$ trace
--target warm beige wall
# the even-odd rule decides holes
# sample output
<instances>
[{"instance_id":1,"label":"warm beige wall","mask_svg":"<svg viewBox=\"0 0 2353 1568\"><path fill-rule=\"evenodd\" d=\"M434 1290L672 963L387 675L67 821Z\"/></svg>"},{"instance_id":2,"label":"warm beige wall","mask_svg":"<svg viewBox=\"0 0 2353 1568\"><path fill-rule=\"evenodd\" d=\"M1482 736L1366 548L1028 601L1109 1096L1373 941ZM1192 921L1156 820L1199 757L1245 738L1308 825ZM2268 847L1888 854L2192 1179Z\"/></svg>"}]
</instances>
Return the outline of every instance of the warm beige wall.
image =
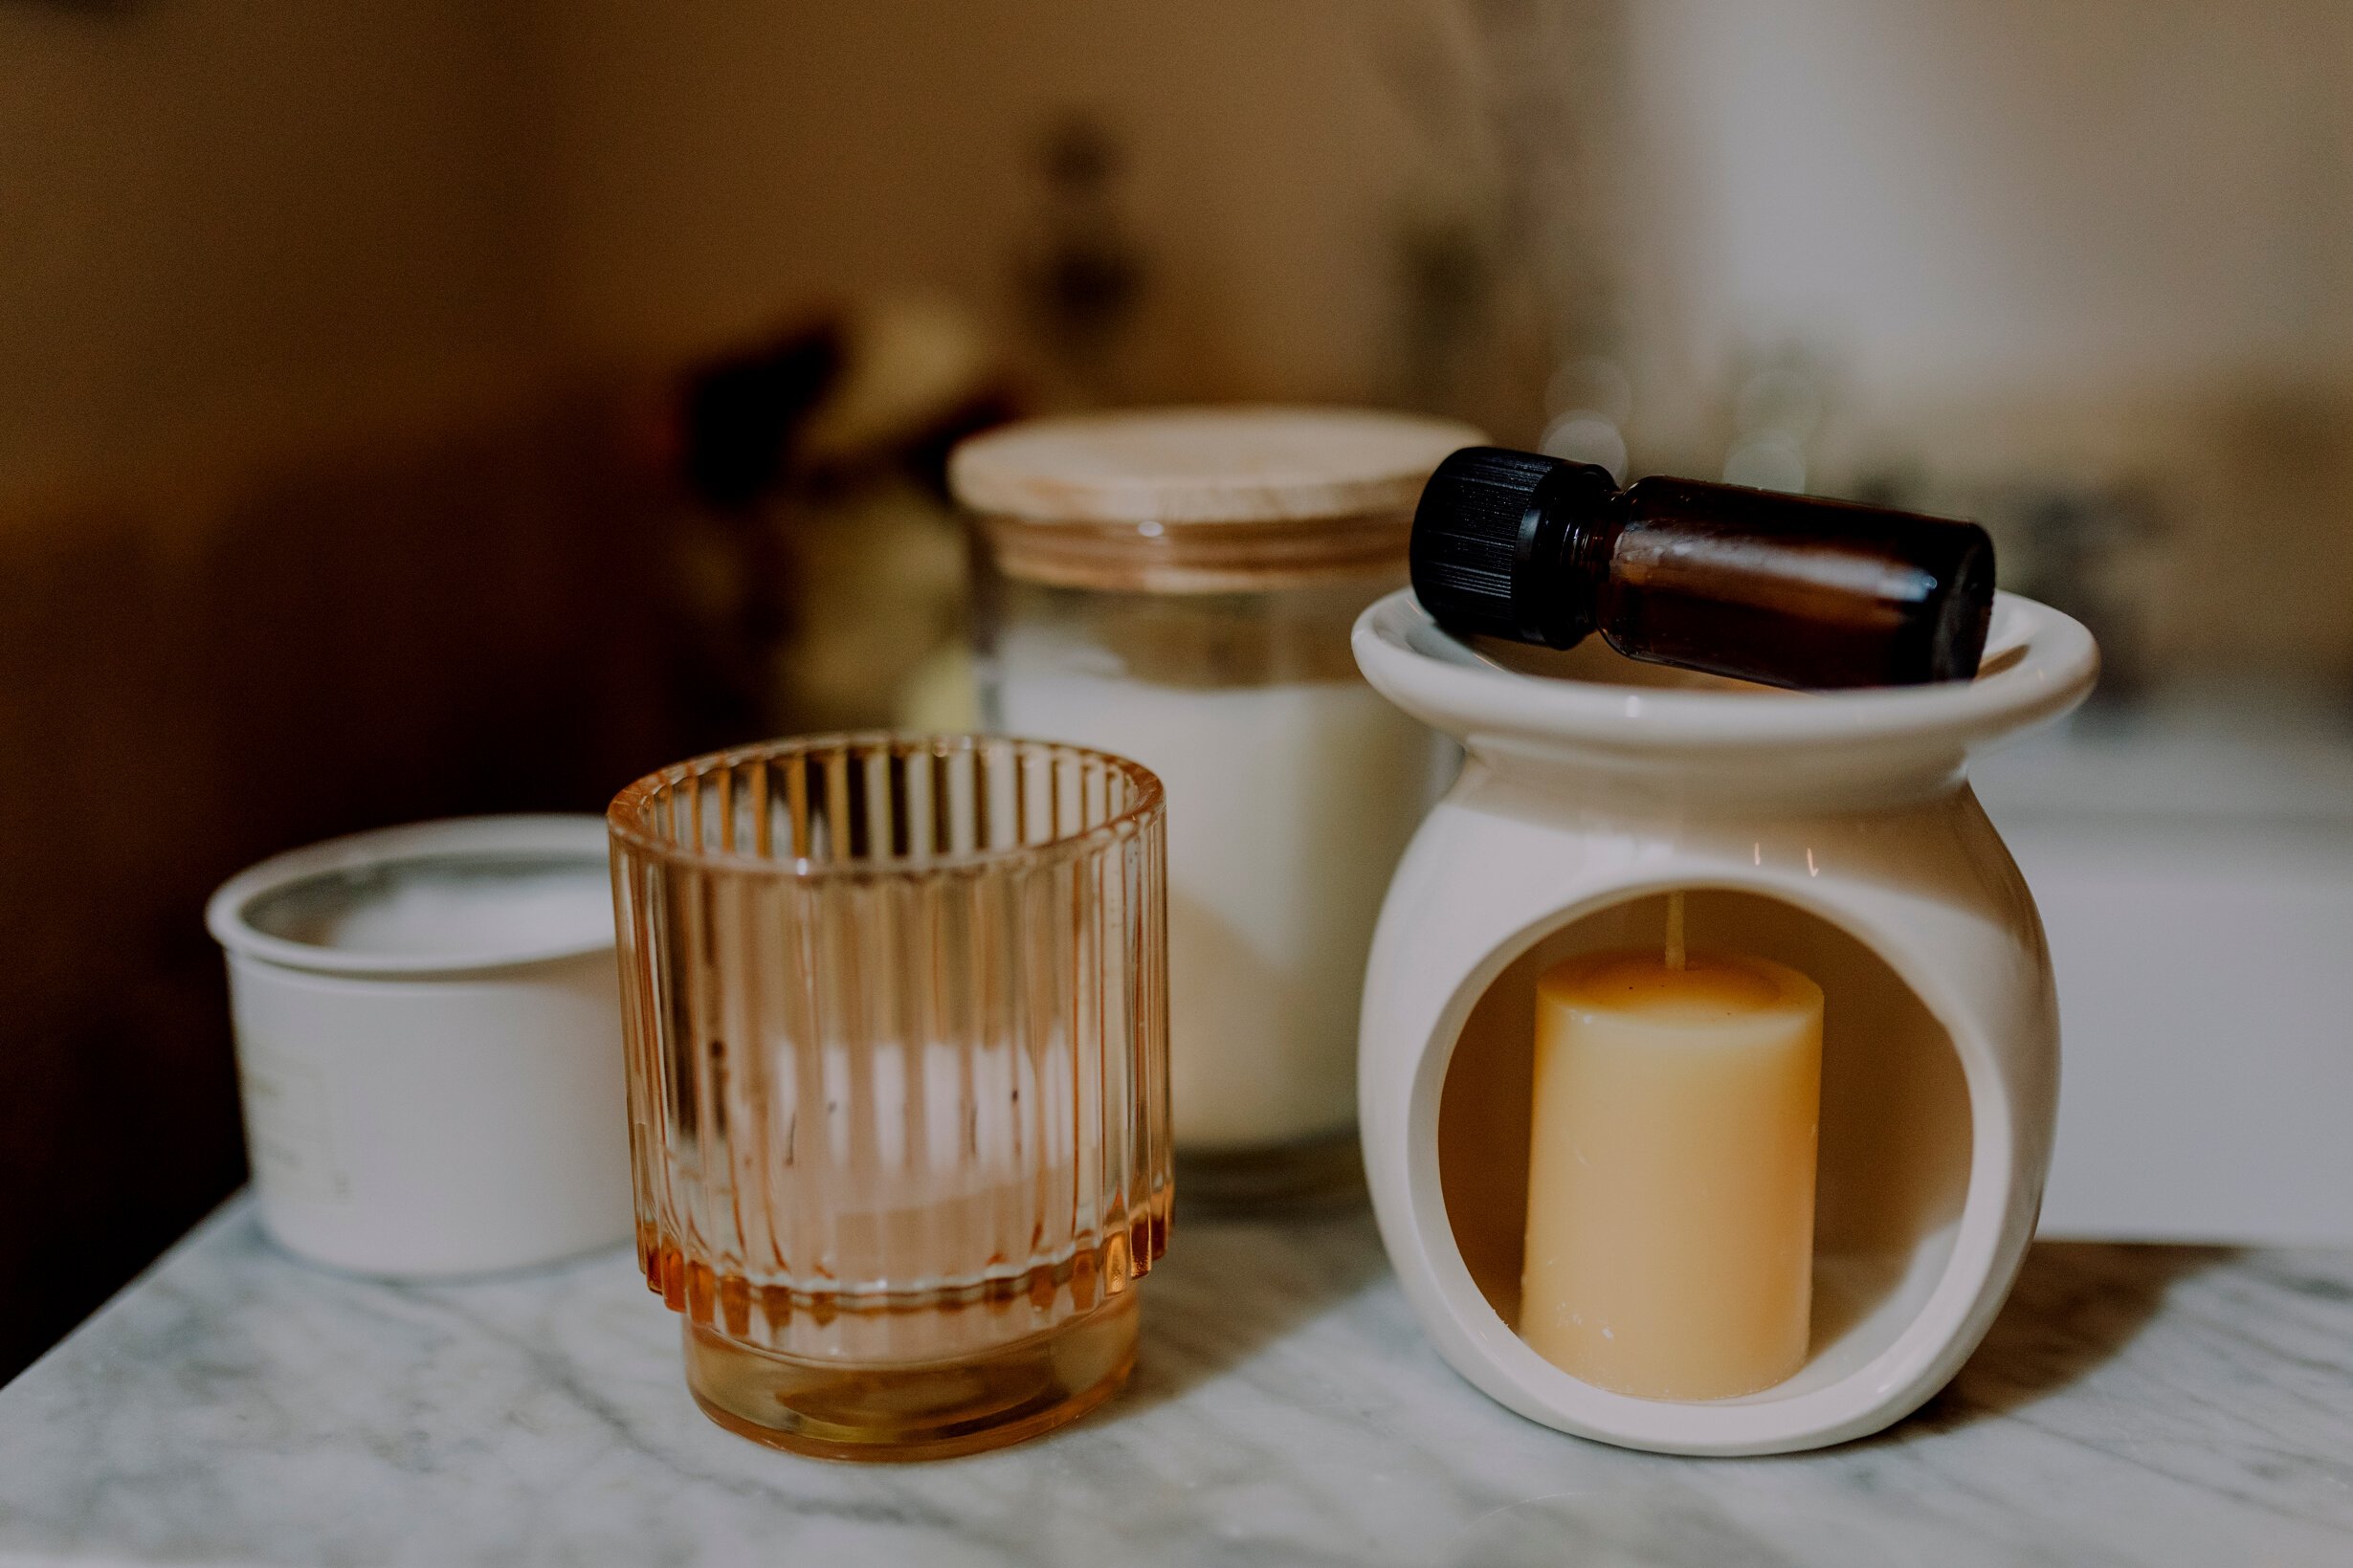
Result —
<instances>
[{"instance_id":1,"label":"warm beige wall","mask_svg":"<svg viewBox=\"0 0 2353 1568\"><path fill-rule=\"evenodd\" d=\"M1606 247L1598 310L1623 326L1638 461L1708 474L1720 463L1740 352L1790 340L1818 349L1834 373L1827 462L1919 461L1978 478L2061 474L2159 488L2178 501L2181 576L2206 595L2211 562L2252 563L2233 500L2276 469L2339 474L2353 306L2353 11L2334 1L1928 0L1895 9L1857 0L1570 0L1496 8L1456 0L578 0L508 8L438 0L321 6L287 0L145 0L115 7L0 6L0 526L190 451L218 465L418 416L566 359L675 362L842 294L929 287L1013 331L1012 259L1039 207L1034 138L1066 106L1099 109L1128 137L1130 213L1154 265L1132 395L1388 399L1399 394L1402 227L1452 216L1492 240L1520 198L1497 150L1513 114L1549 148L1609 132L1585 240ZM1532 440L1552 343L1521 276L1494 306L1455 410ZM2314 571L2305 608L2263 618L2271 657L2353 661L2353 619L2331 613L2345 575ZM2353 506L2331 481L2298 505L2301 558L2327 567L2353 542ZM1529 55L1545 28L1600 38L1575 70ZM1622 76L1626 104L1524 112L1551 81L1581 103ZM2249 564L2240 607L2278 598Z\"/></svg>"},{"instance_id":2,"label":"warm beige wall","mask_svg":"<svg viewBox=\"0 0 2353 1568\"><path fill-rule=\"evenodd\" d=\"M462 0L395 0L322 5L311 0L144 0L117 7L0 6L0 498L82 490L157 456L198 448L234 448L330 417L339 406L394 395L409 402L528 333L526 269L532 240L513 221L521 185L504 87L518 54L488 8Z\"/></svg>"},{"instance_id":3,"label":"warm beige wall","mask_svg":"<svg viewBox=\"0 0 2353 1568\"><path fill-rule=\"evenodd\" d=\"M1952 408L2195 400L2234 385L2341 381L2353 364L2353 11L2338 0L1657 0L1636 8L1630 65L1649 191L1640 228L1666 286L1647 289L1640 335L1656 365L1655 398L1690 424L1689 402L1720 396L1741 350L1795 342L1830 363L1856 408L1930 441Z\"/></svg>"},{"instance_id":4,"label":"warm beige wall","mask_svg":"<svg viewBox=\"0 0 2353 1568\"><path fill-rule=\"evenodd\" d=\"M1636 212L1637 422L1649 461L1707 474L1725 458L1743 357L1794 345L1823 368L1825 416L1809 454L1814 479L1835 485L1876 470L1927 482L1931 503L1971 511L2023 489L2106 491L2126 496L2162 527L2117 564L2147 607L2155 670L2240 666L2353 678L2353 6L2330 0L1647 0L1636 6L1629 59L1646 197Z\"/></svg>"},{"instance_id":5,"label":"warm beige wall","mask_svg":"<svg viewBox=\"0 0 2353 1568\"><path fill-rule=\"evenodd\" d=\"M0 490L109 464L191 424L204 433L302 418L379 384L397 391L535 346L661 356L723 341L817 298L855 290L930 285L1008 320L1010 257L1037 206L1033 138L1060 107L1100 108L1130 137L1135 223L1156 261L1141 393L1379 397L1395 378L1399 226L1448 211L1492 222L1500 180L1482 80L1524 11L1592 24L1614 12L1603 0L1480 11L1456 0L875 1L850 6L755 0L583 0L505 10L449 0L316 6L290 0L150 0L111 8L0 7ZM1749 341L1817 342L1871 401L1934 407L1972 395L2178 396L2198 377L2332 373L2353 347L2353 11L2327 0L2207 7L2190 0L1930 0L1894 11L1857 0L1667 0L1631 10L1632 161L1619 170L1624 274L1651 445L1698 450L1728 355Z\"/></svg>"},{"instance_id":6,"label":"warm beige wall","mask_svg":"<svg viewBox=\"0 0 2353 1568\"><path fill-rule=\"evenodd\" d=\"M1652 290L1643 337L1691 377L1720 376L1743 344L1800 342L1834 364L1857 401L1932 417L1957 402L2127 401L2195 396L2225 382L2341 379L2353 355L2353 7L2330 0L1654 0L1636 7L1630 64L1651 189L1642 227L1670 287Z\"/></svg>"},{"instance_id":7,"label":"warm beige wall","mask_svg":"<svg viewBox=\"0 0 2353 1568\"><path fill-rule=\"evenodd\" d=\"M1488 176L1455 157L1468 144L1453 82L1460 40L1449 7L1427 0L1199 0L1184 6L1050 0L870 0L855 6L778 5L759 0L683 0L664 6L582 0L540 12L549 106L547 164L562 193L560 298L567 331L592 345L663 353L742 333L809 300L864 288L935 287L1005 319L1012 251L1038 205L1033 144L1054 114L1074 105L1099 110L1129 138L1132 210L1157 268L1143 336L1158 346L1139 389L1162 395L1369 397L1380 392L1394 307L1391 234L1413 203L1454 199ZM1430 104L1417 118L1396 88L1400 77L1420 80Z\"/></svg>"}]
</instances>

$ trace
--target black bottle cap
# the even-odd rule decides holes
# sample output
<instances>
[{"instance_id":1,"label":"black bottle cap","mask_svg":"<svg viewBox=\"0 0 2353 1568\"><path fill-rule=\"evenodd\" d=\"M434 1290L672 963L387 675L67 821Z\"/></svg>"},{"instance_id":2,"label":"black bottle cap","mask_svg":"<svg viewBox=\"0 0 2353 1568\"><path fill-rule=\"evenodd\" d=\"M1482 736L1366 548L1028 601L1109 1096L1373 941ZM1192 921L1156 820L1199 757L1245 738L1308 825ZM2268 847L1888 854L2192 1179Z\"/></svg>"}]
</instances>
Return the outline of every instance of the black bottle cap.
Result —
<instances>
[{"instance_id":1,"label":"black bottle cap","mask_svg":"<svg viewBox=\"0 0 2353 1568\"><path fill-rule=\"evenodd\" d=\"M1617 491L1608 470L1524 452L1484 447L1461 449L1444 459L1426 484L1417 507L1410 545L1410 582L1423 607L1440 625L1459 634L1483 634L1560 648L1571 647L1593 629L1589 598L1558 591L1562 567Z\"/></svg>"}]
</instances>

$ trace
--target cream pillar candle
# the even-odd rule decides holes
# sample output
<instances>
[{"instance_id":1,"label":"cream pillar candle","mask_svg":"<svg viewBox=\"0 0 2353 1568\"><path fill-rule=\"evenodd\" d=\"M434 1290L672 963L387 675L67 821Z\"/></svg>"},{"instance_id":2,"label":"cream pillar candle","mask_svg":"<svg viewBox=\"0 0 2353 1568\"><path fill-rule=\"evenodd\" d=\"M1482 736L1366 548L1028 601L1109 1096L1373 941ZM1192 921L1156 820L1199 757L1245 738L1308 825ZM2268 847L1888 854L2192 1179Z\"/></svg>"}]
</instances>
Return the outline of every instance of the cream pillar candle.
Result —
<instances>
[{"instance_id":1,"label":"cream pillar candle","mask_svg":"<svg viewBox=\"0 0 2353 1568\"><path fill-rule=\"evenodd\" d=\"M1586 1382L1653 1400L1707 1400L1756 1392L1793 1376L1808 1356L1823 992L1807 976L1760 959L1682 951L1678 907L1665 955L1620 952L1574 957L1548 969L1538 982L1532 1136L1521 1335L1540 1354Z\"/></svg>"}]
</instances>

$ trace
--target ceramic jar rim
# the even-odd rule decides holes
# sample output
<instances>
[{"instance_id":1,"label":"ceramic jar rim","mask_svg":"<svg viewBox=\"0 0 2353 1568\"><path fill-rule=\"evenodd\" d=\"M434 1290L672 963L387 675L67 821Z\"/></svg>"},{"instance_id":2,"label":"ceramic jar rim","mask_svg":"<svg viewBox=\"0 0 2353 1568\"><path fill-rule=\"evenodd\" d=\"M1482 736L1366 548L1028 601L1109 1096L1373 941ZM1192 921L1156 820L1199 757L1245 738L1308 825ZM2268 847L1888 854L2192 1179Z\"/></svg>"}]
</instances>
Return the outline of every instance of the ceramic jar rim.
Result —
<instances>
[{"instance_id":1,"label":"ceramic jar rim","mask_svg":"<svg viewBox=\"0 0 2353 1568\"><path fill-rule=\"evenodd\" d=\"M249 915L266 895L317 877L422 860L478 860L489 864L515 856L548 857L602 869L607 863L604 823L588 813L480 815L403 825L345 835L274 855L230 877L208 900L205 918L210 933L231 956L320 975L388 980L496 971L611 952L614 938L486 948L467 953L380 953L332 947L274 935L252 923Z\"/></svg>"},{"instance_id":2,"label":"ceramic jar rim","mask_svg":"<svg viewBox=\"0 0 2353 1568\"><path fill-rule=\"evenodd\" d=\"M2088 694L2099 670L2097 647L2088 631L2075 619L2037 602L2009 593L1997 594L1983 669L1973 681L1821 693L1683 690L1526 674L1496 664L1436 625L1409 590L1398 590L1365 609L1351 636L1359 665L1369 681L1392 701L1460 739L1509 736L1537 747L1606 750L1623 757L1692 758L1791 747L1827 748L1895 740L1965 749L2062 715Z\"/></svg>"}]
</instances>

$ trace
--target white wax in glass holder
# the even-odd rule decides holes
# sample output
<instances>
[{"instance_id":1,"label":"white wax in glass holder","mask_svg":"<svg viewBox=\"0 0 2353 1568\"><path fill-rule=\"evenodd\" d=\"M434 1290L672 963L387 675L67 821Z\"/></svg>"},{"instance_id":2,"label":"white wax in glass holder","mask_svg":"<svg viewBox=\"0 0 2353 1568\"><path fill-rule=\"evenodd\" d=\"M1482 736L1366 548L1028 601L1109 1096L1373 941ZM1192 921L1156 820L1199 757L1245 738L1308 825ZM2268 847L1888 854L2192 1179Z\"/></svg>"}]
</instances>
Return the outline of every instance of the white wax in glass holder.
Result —
<instances>
[{"instance_id":1,"label":"white wax in glass holder","mask_svg":"<svg viewBox=\"0 0 2353 1568\"><path fill-rule=\"evenodd\" d=\"M1346 1130L1355 1117L1356 1009L1372 931L1389 874L1434 791L1434 738L1356 678L1211 688L1157 684L1104 667L1111 661L1042 648L1045 638L1013 637L1003 652L996 718L1009 733L1085 741L1140 760L1162 778L1169 803L1170 1068L1175 1133L1181 1149L1206 1151L1304 1140Z\"/></svg>"}]
</instances>

